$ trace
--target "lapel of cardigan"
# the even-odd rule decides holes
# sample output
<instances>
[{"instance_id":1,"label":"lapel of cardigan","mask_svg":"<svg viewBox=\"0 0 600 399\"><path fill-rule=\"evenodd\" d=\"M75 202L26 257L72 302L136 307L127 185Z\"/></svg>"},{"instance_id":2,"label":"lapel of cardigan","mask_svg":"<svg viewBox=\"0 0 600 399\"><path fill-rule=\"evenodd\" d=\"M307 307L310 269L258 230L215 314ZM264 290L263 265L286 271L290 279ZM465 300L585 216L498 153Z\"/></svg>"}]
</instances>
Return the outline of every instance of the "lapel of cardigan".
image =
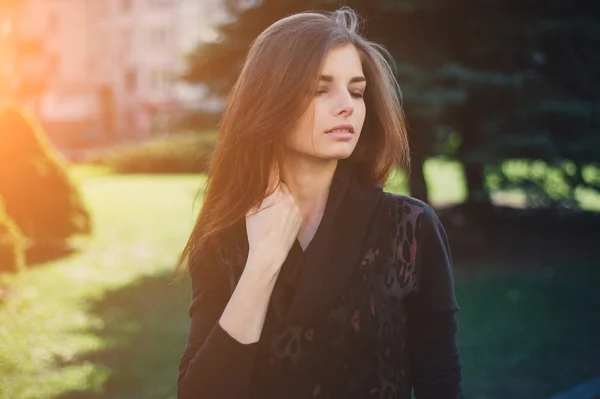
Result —
<instances>
[{"instance_id":1,"label":"lapel of cardigan","mask_svg":"<svg viewBox=\"0 0 600 399\"><path fill-rule=\"evenodd\" d=\"M351 164L340 161L341 170L337 172L331 187L330 195L322 221L312 241L304 254L303 261L297 266L301 267L298 283L285 318L287 322L295 324L313 324L323 320L329 313L333 305L342 294L354 271L361 261L364 250L364 242L372 226L368 223L372 220L383 191L381 187L361 185L353 171Z\"/></svg>"}]
</instances>

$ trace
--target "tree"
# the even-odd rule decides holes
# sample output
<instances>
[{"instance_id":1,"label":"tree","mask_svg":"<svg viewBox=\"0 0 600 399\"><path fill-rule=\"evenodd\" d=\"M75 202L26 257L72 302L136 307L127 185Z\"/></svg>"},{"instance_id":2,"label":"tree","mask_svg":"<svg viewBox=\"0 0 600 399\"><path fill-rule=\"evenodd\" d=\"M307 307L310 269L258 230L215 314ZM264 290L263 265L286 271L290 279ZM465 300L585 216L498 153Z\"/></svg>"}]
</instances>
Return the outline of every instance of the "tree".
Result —
<instances>
[{"instance_id":1,"label":"tree","mask_svg":"<svg viewBox=\"0 0 600 399\"><path fill-rule=\"evenodd\" d=\"M564 171L563 176L570 193L557 199L573 203L573 193L580 185L598 190L598 184L585 176L584 166L598 162L598 137L599 83L600 58L596 51L600 37L597 27L600 17L594 4L588 0L546 2L541 0L508 1L483 3L472 0L443 1L391 0L350 0L345 2L366 18L366 37L385 45L394 57L408 123L413 156L413 172L410 178L411 194L424 200L428 199L422 165L428 157L442 154L457 160L463 165L468 194L467 203L485 209L491 206L489 176L495 177L499 187L516 187L534 194L530 197L542 205L555 202L544 179L514 179L502 172L504 161L511 159L522 159L531 162L539 160ZM230 0L227 4L233 20L221 27L219 42L200 45L191 58L185 79L207 84L212 94L224 97L235 80L251 42L259 33L275 20L295 12L311 9L335 9L340 2L297 0L264 0L249 8L240 1ZM445 145L451 135L459 137L457 148Z\"/></svg>"},{"instance_id":2,"label":"tree","mask_svg":"<svg viewBox=\"0 0 600 399\"><path fill-rule=\"evenodd\" d=\"M40 126L30 114L14 103L0 110L0 195L4 201L8 215L12 218L26 237L31 240L33 246L42 247L64 247L68 238L77 234L88 234L92 231L90 217L79 191L68 175L65 166L44 135Z\"/></svg>"}]
</instances>

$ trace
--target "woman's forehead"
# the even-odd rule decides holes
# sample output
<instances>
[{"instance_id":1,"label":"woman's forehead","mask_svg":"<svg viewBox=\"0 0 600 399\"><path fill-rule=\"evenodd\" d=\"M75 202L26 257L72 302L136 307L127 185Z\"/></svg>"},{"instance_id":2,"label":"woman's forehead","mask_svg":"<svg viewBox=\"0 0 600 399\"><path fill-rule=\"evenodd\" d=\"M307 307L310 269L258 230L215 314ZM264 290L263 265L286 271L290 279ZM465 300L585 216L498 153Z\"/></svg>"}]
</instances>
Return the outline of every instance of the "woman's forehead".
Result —
<instances>
[{"instance_id":1,"label":"woman's forehead","mask_svg":"<svg viewBox=\"0 0 600 399\"><path fill-rule=\"evenodd\" d=\"M334 81L339 79L348 80L352 80L352 82L359 82L364 81L364 79L361 56L356 48L352 45L346 45L333 48L326 57L318 80L329 81Z\"/></svg>"}]
</instances>

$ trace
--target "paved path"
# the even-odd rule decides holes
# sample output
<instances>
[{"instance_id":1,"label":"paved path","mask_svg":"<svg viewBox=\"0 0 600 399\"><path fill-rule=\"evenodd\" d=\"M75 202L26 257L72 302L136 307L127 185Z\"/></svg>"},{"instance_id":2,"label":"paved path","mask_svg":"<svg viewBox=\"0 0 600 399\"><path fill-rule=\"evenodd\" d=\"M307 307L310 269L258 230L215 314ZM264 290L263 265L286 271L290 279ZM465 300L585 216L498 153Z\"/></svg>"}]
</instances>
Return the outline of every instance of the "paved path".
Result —
<instances>
[{"instance_id":1,"label":"paved path","mask_svg":"<svg viewBox=\"0 0 600 399\"><path fill-rule=\"evenodd\" d=\"M549 398L550 399L600 399L600 377L598 377L583 383L565 392L560 393Z\"/></svg>"}]
</instances>

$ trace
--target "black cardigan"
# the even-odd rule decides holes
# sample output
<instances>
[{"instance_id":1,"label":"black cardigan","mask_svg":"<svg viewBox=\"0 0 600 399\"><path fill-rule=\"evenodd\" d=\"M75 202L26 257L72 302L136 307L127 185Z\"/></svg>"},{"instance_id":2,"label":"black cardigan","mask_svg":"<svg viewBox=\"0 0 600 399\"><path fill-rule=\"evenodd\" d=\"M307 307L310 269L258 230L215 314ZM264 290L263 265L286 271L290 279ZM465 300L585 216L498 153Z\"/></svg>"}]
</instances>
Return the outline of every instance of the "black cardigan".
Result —
<instances>
[{"instance_id":1,"label":"black cardigan","mask_svg":"<svg viewBox=\"0 0 600 399\"><path fill-rule=\"evenodd\" d=\"M322 222L311 243L304 253L296 240L282 269L272 296L260 342L246 345L239 343L220 327L218 322L242 270L232 280L226 271L245 263L248 248L241 236L222 251L216 261L203 262L198 255L190 260L193 296L189 311L191 322L187 345L180 361L178 384L178 399L290 399L323 398L336 399L395 398L410 399L412 389L417 399L461 399L461 367L456 337L457 325L455 314L460 308L455 300L451 258L446 233L430 205L407 196L383 193L375 211L369 216L364 242L352 244L359 247L360 261L342 263L346 250L328 249L327 225L335 225L335 219L327 219L337 208L329 202L336 202L335 195L329 199ZM337 250L342 256L324 256Z\"/></svg>"}]
</instances>

